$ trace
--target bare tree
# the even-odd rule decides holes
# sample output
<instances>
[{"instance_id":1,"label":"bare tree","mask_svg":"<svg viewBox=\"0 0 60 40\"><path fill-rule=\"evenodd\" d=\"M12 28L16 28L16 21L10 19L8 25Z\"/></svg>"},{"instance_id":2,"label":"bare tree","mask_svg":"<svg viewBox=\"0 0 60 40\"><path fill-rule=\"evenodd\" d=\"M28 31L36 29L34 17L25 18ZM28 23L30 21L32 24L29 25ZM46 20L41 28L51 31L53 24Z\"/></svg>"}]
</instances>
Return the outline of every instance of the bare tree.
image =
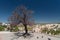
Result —
<instances>
[{"instance_id":1,"label":"bare tree","mask_svg":"<svg viewBox=\"0 0 60 40\"><path fill-rule=\"evenodd\" d=\"M21 7L17 7L13 13L13 14L14 15L10 16L9 21L11 25L11 26L15 26L19 24L20 23L22 23L23 24L25 28L25 32L24 35L27 34L28 34L27 25L31 25L35 22L32 21L32 15L33 11L31 10L26 10L28 9L23 6L19 6Z\"/></svg>"}]
</instances>

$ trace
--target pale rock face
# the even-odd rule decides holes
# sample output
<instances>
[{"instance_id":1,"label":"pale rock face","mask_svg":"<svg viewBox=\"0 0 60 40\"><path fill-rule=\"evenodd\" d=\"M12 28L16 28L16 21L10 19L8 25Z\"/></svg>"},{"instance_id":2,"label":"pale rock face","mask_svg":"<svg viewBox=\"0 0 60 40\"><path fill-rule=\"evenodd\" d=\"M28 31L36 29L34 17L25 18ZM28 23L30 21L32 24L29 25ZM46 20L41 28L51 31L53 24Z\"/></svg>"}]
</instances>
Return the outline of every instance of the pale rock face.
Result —
<instances>
[{"instance_id":1,"label":"pale rock face","mask_svg":"<svg viewBox=\"0 0 60 40\"><path fill-rule=\"evenodd\" d=\"M37 24L35 28L32 29L36 31L34 32L39 32L40 30L39 26Z\"/></svg>"},{"instance_id":2,"label":"pale rock face","mask_svg":"<svg viewBox=\"0 0 60 40\"><path fill-rule=\"evenodd\" d=\"M56 31L56 29L53 30Z\"/></svg>"},{"instance_id":3,"label":"pale rock face","mask_svg":"<svg viewBox=\"0 0 60 40\"><path fill-rule=\"evenodd\" d=\"M40 29L38 28L36 28L35 32L39 32Z\"/></svg>"},{"instance_id":4,"label":"pale rock face","mask_svg":"<svg viewBox=\"0 0 60 40\"><path fill-rule=\"evenodd\" d=\"M60 28L60 24L59 23L58 28Z\"/></svg>"},{"instance_id":5,"label":"pale rock face","mask_svg":"<svg viewBox=\"0 0 60 40\"><path fill-rule=\"evenodd\" d=\"M5 32L7 29L8 28L5 28Z\"/></svg>"},{"instance_id":6,"label":"pale rock face","mask_svg":"<svg viewBox=\"0 0 60 40\"><path fill-rule=\"evenodd\" d=\"M44 25L36 25L36 27L32 29L35 30L37 32L41 32L44 28L48 28L49 30L52 29L56 30L54 29L57 25L59 29L60 28L60 24L48 24Z\"/></svg>"}]
</instances>

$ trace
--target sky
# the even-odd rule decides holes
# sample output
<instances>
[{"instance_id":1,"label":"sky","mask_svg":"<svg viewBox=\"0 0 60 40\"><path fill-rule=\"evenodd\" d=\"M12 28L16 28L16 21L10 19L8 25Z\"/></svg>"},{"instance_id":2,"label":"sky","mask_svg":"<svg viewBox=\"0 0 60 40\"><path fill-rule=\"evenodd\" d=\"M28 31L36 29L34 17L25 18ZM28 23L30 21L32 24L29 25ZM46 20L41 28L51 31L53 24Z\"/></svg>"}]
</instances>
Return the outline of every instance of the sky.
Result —
<instances>
[{"instance_id":1,"label":"sky","mask_svg":"<svg viewBox=\"0 0 60 40\"><path fill-rule=\"evenodd\" d=\"M36 23L59 23L60 21L60 0L0 0L0 22L4 22L7 23L8 21L8 17L12 15L12 13L15 9L17 6L23 5L27 7L29 9L33 10L34 11L34 15L33 16L35 17L33 17Z\"/></svg>"}]
</instances>

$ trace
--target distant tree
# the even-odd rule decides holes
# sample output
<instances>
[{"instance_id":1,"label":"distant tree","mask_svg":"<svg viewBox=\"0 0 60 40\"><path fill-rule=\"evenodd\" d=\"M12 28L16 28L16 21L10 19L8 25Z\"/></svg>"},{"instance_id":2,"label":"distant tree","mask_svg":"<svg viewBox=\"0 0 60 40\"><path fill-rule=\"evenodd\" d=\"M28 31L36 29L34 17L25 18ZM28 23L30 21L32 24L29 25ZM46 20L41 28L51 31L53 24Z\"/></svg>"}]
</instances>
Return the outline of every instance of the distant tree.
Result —
<instances>
[{"instance_id":1,"label":"distant tree","mask_svg":"<svg viewBox=\"0 0 60 40\"><path fill-rule=\"evenodd\" d=\"M12 26L16 26L20 23L22 23L23 24L25 28L25 32L24 35L27 34L28 34L27 25L33 25L34 24L34 20L32 20L32 15L33 11L31 10L27 10L27 8L23 6L19 6L21 7L17 7L13 13L13 15L9 17L9 24L10 22L12 28Z\"/></svg>"}]
</instances>

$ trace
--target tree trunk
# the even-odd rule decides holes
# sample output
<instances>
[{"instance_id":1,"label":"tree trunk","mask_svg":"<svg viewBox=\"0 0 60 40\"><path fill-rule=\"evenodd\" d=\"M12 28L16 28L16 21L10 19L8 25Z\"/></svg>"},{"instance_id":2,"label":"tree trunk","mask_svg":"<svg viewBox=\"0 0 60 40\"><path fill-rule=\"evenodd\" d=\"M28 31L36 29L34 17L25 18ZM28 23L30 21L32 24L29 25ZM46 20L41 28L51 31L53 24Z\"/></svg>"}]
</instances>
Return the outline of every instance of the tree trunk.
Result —
<instances>
[{"instance_id":1,"label":"tree trunk","mask_svg":"<svg viewBox=\"0 0 60 40\"><path fill-rule=\"evenodd\" d=\"M28 32L27 25L24 25L25 29L25 33L27 34Z\"/></svg>"}]
</instances>

